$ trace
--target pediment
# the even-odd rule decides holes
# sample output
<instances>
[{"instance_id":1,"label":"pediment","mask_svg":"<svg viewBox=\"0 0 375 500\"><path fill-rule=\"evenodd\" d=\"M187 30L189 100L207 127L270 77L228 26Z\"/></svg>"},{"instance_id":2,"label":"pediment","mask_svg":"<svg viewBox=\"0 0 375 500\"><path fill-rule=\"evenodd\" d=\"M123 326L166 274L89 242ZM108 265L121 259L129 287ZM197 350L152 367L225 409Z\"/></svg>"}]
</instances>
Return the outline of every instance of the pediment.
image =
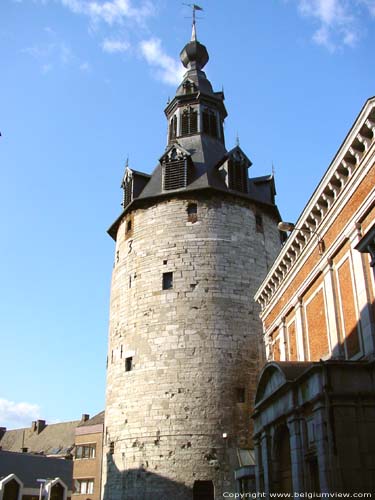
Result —
<instances>
[{"instance_id":1,"label":"pediment","mask_svg":"<svg viewBox=\"0 0 375 500\"><path fill-rule=\"evenodd\" d=\"M240 147L241 146L236 146L231 150L227 153L228 159L228 160L232 159L235 163L241 164L242 166L246 166L246 168L249 168L252 164L251 160L250 160Z\"/></svg>"},{"instance_id":2,"label":"pediment","mask_svg":"<svg viewBox=\"0 0 375 500\"><path fill-rule=\"evenodd\" d=\"M163 163L163 161L174 161L189 157L191 157L191 154L179 144L178 143L174 143L169 147L160 159L160 163Z\"/></svg>"}]
</instances>

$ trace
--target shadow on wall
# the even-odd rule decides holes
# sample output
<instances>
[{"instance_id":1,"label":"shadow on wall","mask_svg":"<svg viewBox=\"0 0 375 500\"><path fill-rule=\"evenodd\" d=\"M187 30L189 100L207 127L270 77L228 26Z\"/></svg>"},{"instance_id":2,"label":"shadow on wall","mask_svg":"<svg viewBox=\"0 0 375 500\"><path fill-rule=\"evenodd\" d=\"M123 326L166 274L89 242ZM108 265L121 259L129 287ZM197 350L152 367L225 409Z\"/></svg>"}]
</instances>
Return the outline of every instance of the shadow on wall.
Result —
<instances>
[{"instance_id":1,"label":"shadow on wall","mask_svg":"<svg viewBox=\"0 0 375 500\"><path fill-rule=\"evenodd\" d=\"M152 472L143 467L135 469L127 469L121 472L113 461L113 455L107 453L106 459L107 475L110 480L104 485L103 500L178 500L193 500L193 490L178 482L166 478Z\"/></svg>"}]
</instances>

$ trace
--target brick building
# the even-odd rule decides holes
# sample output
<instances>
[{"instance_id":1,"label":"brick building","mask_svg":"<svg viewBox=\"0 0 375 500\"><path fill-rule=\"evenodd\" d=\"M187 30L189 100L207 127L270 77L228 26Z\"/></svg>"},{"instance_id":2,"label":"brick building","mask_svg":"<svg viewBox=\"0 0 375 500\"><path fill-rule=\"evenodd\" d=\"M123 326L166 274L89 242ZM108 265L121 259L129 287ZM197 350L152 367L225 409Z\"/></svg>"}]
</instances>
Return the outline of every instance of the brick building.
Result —
<instances>
[{"instance_id":1,"label":"brick building","mask_svg":"<svg viewBox=\"0 0 375 500\"><path fill-rule=\"evenodd\" d=\"M105 500L154 499L205 500L222 499L223 492L237 492L236 480L251 482L253 460L250 416L257 374L263 360L260 340L259 308L252 297L280 249L279 215L275 202L275 188L272 176L253 178L248 176L251 161L238 145L226 150L223 123L227 115L223 92L215 92L203 69L208 60L207 50L197 39L194 25L192 38L179 55L187 70L174 98L167 104L168 143L152 175L144 174L127 166L123 180L123 211L108 231L116 242L111 292L103 464L103 496Z\"/></svg>"},{"instance_id":2,"label":"brick building","mask_svg":"<svg viewBox=\"0 0 375 500\"><path fill-rule=\"evenodd\" d=\"M99 500L101 489L102 454L103 436L104 411L80 423L75 430L75 447L73 467L73 478L74 498L78 500Z\"/></svg>"},{"instance_id":3,"label":"brick building","mask_svg":"<svg viewBox=\"0 0 375 500\"><path fill-rule=\"evenodd\" d=\"M256 445L258 489L267 491L297 492L304 491L331 492L375 491L375 384L374 373L375 337L374 273L370 267L374 265L375 175L375 97L367 101L329 167L296 223L283 248L256 294L256 299L261 306L265 348L269 362L261 373L256 396L254 418Z\"/></svg>"}]
</instances>

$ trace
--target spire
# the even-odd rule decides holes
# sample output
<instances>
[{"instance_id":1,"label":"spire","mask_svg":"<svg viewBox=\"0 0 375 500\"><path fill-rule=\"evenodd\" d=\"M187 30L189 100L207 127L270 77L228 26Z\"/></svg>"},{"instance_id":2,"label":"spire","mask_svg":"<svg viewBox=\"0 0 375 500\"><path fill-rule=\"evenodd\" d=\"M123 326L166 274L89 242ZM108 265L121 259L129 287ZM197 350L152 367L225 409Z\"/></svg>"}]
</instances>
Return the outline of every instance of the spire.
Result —
<instances>
[{"instance_id":1,"label":"spire","mask_svg":"<svg viewBox=\"0 0 375 500\"><path fill-rule=\"evenodd\" d=\"M191 42L195 42L197 41L196 30L196 11L203 11L203 8L195 4L183 4L185 5L192 8L192 31Z\"/></svg>"},{"instance_id":2,"label":"spire","mask_svg":"<svg viewBox=\"0 0 375 500\"><path fill-rule=\"evenodd\" d=\"M192 30L191 40L192 42L196 42L197 41L196 32L196 26L195 19L193 19Z\"/></svg>"}]
</instances>

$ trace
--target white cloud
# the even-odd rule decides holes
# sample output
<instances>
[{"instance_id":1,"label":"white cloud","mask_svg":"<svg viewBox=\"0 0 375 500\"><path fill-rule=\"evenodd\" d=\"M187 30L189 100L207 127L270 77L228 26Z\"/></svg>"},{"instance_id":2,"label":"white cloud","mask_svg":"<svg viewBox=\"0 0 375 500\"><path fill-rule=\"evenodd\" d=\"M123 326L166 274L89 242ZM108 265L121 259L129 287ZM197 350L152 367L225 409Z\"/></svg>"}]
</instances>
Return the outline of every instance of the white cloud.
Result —
<instances>
[{"instance_id":1,"label":"white cloud","mask_svg":"<svg viewBox=\"0 0 375 500\"><path fill-rule=\"evenodd\" d=\"M133 7L131 0L108 0L104 2L100 2L95 0L60 0L63 6L67 7L74 13L88 16L92 22L102 21L110 25L117 23L121 23L127 18L142 24L145 19L153 14L154 10L151 2L146 0L138 7Z\"/></svg>"},{"instance_id":2,"label":"white cloud","mask_svg":"<svg viewBox=\"0 0 375 500\"><path fill-rule=\"evenodd\" d=\"M332 52L343 46L355 46L360 38L360 26L363 14L367 14L367 11L375 16L375 0L296 0L299 12L306 18L310 18L319 24L319 26L311 37L316 44L323 46Z\"/></svg>"},{"instance_id":3,"label":"white cloud","mask_svg":"<svg viewBox=\"0 0 375 500\"><path fill-rule=\"evenodd\" d=\"M140 45L141 54L146 60L148 64L156 69L155 77L165 83L173 85L180 83L184 70L180 62L167 55L162 48L160 39L156 38L142 41Z\"/></svg>"},{"instance_id":4,"label":"white cloud","mask_svg":"<svg viewBox=\"0 0 375 500\"><path fill-rule=\"evenodd\" d=\"M130 47L130 43L126 41L113 39L105 39L102 43L102 48L104 52L113 53L120 52L124 52L128 51Z\"/></svg>"},{"instance_id":5,"label":"white cloud","mask_svg":"<svg viewBox=\"0 0 375 500\"><path fill-rule=\"evenodd\" d=\"M79 67L80 70L84 72L89 72L91 69L91 65L86 61L82 63L81 63Z\"/></svg>"},{"instance_id":6,"label":"white cloud","mask_svg":"<svg viewBox=\"0 0 375 500\"><path fill-rule=\"evenodd\" d=\"M36 404L32 404L24 402L17 403L4 399L0 399L0 425L8 428L14 428L26 426L29 426L33 420L40 418L40 407Z\"/></svg>"}]
</instances>

